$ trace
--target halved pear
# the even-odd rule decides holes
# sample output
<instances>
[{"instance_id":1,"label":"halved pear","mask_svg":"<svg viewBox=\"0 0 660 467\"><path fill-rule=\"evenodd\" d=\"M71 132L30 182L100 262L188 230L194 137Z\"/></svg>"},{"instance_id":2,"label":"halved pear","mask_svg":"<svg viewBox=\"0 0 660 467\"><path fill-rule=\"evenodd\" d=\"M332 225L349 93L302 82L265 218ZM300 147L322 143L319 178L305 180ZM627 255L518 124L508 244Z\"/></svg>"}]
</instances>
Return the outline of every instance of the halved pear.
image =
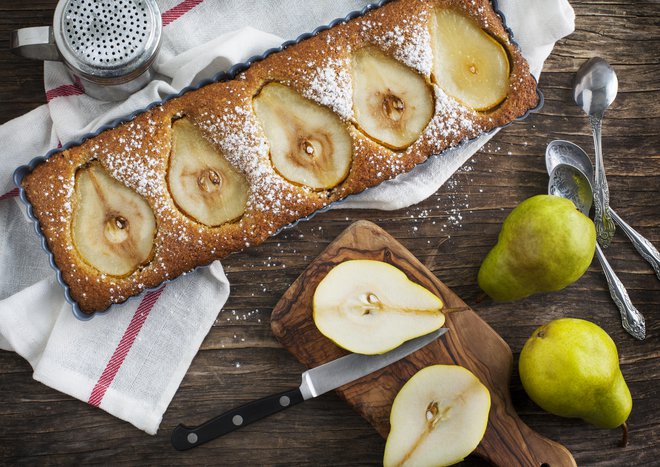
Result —
<instances>
[{"instance_id":1,"label":"halved pear","mask_svg":"<svg viewBox=\"0 0 660 467\"><path fill-rule=\"evenodd\" d=\"M198 222L210 226L217 226L240 217L244 212L247 204L249 187L246 177L232 166L216 147L206 140L198 128L185 117L175 121L172 126L172 142L167 179L170 192L174 201L181 210Z\"/></svg>"},{"instance_id":2,"label":"halved pear","mask_svg":"<svg viewBox=\"0 0 660 467\"><path fill-rule=\"evenodd\" d=\"M489 391L474 374L461 366L451 365L433 365L425 368L416 373L401 389L394 400L390 415L391 428L386 444L383 463L384 467L397 466L426 467L451 465L461 461L477 447L484 435L487 425L491 401Z\"/></svg>"},{"instance_id":3,"label":"halved pear","mask_svg":"<svg viewBox=\"0 0 660 467\"><path fill-rule=\"evenodd\" d=\"M440 8L435 10L431 24L433 53L434 57L433 74L436 83L449 95L457 99L467 106L479 111L484 111L495 107L505 99L508 93L510 68L508 56L502 45L484 30L473 20L454 10Z\"/></svg>"},{"instance_id":4,"label":"halved pear","mask_svg":"<svg viewBox=\"0 0 660 467\"><path fill-rule=\"evenodd\" d=\"M370 260L348 260L334 267L317 286L313 299L313 319L320 332L341 347L355 353L368 354L378 354L386 352L413 338L427 334L441 327L444 323L445 317L441 310L443 306L442 300L425 288L409 280L401 270L387 263Z\"/></svg>"},{"instance_id":5,"label":"halved pear","mask_svg":"<svg viewBox=\"0 0 660 467\"><path fill-rule=\"evenodd\" d=\"M289 181L316 189L327 189L332 188L342 182L348 174L352 159L352 143L347 129L340 119L329 110L305 98L287 86L274 82L266 85L254 99L253 105L256 115L261 123L270 146L270 154L272 163L277 172Z\"/></svg>"},{"instance_id":6,"label":"halved pear","mask_svg":"<svg viewBox=\"0 0 660 467\"><path fill-rule=\"evenodd\" d=\"M358 125L366 134L393 149L404 149L417 140L431 119L434 113L434 102L431 89L420 74L384 54L374 46L360 48L353 56L352 63L353 105L355 118Z\"/></svg>"},{"instance_id":7,"label":"halved pear","mask_svg":"<svg viewBox=\"0 0 660 467\"><path fill-rule=\"evenodd\" d=\"M151 207L143 197L110 176L103 168L99 162L93 162L77 171L76 175L75 190L76 199L72 215L72 233L74 246L85 261L101 272L113 276L125 276L131 274L140 266L148 262L152 255L156 230L156 221Z\"/></svg>"}]
</instances>

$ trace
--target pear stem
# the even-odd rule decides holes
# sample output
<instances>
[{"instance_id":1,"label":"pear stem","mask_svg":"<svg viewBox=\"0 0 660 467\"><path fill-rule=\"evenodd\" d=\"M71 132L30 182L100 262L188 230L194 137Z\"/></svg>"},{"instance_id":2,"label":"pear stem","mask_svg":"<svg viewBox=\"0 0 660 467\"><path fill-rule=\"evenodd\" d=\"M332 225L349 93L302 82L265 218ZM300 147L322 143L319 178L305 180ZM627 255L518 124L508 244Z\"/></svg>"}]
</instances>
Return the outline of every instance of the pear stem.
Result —
<instances>
[{"instance_id":1,"label":"pear stem","mask_svg":"<svg viewBox=\"0 0 660 467\"><path fill-rule=\"evenodd\" d=\"M622 439L620 445L620 447L626 447L628 443L628 427L627 422L625 422L621 425L622 431Z\"/></svg>"}]
</instances>

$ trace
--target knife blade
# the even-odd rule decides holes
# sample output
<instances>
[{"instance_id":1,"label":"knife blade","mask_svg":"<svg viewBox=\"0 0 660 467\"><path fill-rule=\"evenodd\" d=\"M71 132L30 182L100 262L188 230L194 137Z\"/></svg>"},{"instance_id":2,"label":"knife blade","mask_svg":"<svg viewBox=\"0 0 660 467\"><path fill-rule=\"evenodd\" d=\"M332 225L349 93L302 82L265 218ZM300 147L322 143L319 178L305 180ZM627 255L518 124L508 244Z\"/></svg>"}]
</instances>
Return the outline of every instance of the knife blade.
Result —
<instances>
[{"instance_id":1,"label":"knife blade","mask_svg":"<svg viewBox=\"0 0 660 467\"><path fill-rule=\"evenodd\" d=\"M172 431L171 442L174 448L180 451L188 450L239 428L309 399L316 397L351 382L387 366L411 354L437 339L449 330L446 328L440 328L432 333L413 339L386 353L377 355L350 354L306 371L302 375L302 382L300 387L254 401L224 413L196 427L190 427L180 424Z\"/></svg>"}]
</instances>

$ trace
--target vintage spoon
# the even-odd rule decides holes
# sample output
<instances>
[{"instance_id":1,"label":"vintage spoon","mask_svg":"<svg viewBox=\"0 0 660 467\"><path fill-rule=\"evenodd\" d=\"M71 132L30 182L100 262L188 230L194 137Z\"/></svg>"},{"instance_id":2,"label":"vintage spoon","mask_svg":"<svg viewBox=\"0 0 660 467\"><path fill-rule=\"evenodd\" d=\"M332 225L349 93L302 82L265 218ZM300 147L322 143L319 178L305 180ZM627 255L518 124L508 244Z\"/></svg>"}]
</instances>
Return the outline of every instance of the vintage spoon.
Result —
<instances>
[{"instance_id":1,"label":"vintage spoon","mask_svg":"<svg viewBox=\"0 0 660 467\"><path fill-rule=\"evenodd\" d=\"M588 177L576 167L560 163L551 170L548 190L549 194L566 198L572 201L581 212L588 216L592 203L593 195ZM605 257L600 245L596 242L596 255L604 271L611 297L620 311L623 328L635 338L641 340L645 339L645 320L639 311L634 307L624 286Z\"/></svg>"},{"instance_id":2,"label":"vintage spoon","mask_svg":"<svg viewBox=\"0 0 660 467\"><path fill-rule=\"evenodd\" d=\"M546 152L546 166L549 174L559 164L564 164L572 166L582 172L590 183L592 190L594 185L593 178L594 173L592 163L585 151L577 145L571 142L562 140L554 140L547 145ZM660 280L660 252L654 247L652 243L629 225L610 206L609 211L612 218L621 228L630 240L635 248L644 259L651 265Z\"/></svg>"},{"instance_id":3,"label":"vintage spoon","mask_svg":"<svg viewBox=\"0 0 660 467\"><path fill-rule=\"evenodd\" d=\"M604 170L601 142L601 130L604 113L614 100L617 94L618 86L617 76L609 64L601 58L595 57L584 63L576 73L573 88L573 94L575 102L589 117L593 132L594 143L596 158L596 170L594 180L594 196L595 214L594 219L599 244L604 248L608 247L616 230L609 213L609 192Z\"/></svg>"}]
</instances>

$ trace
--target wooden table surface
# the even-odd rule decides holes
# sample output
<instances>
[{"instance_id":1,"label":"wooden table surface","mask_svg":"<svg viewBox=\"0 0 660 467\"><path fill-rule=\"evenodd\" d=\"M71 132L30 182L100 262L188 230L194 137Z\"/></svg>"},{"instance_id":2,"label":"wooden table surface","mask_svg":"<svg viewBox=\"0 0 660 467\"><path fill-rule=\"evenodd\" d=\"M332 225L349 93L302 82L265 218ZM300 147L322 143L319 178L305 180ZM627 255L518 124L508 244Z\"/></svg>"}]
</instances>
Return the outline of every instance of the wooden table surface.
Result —
<instances>
[{"instance_id":1,"label":"wooden table surface","mask_svg":"<svg viewBox=\"0 0 660 467\"><path fill-rule=\"evenodd\" d=\"M597 429L577 420L564 419L545 413L526 397L515 369L510 385L515 405L523 420L540 433L567 446L580 465L657 465L660 448L660 370L658 366L660 322L660 282L620 231L606 253L639 310L646 315L648 339L641 343L625 333L596 259L581 280L562 291L502 305L483 300L475 279L480 263L495 242L502 221L515 205L533 195L546 192L547 180L543 155L546 144L555 138L572 140L591 152L593 147L587 119L572 102L571 82L576 69L590 56L602 56L614 66L619 78L619 95L605 119L603 145L613 208L658 247L660 243L660 7L659 1L573 0L577 16L575 33L559 42L546 63L540 83L546 106L538 113L503 130L430 198L416 206L392 212L340 210L324 213L244 253L229 257L223 262L233 289L165 415L158 435L152 437L101 411L34 381L29 364L14 353L0 352L0 464L85 463L264 465L364 465L381 463L385 441L334 394L328 394L189 452L179 454L169 446L170 431L178 422L196 423L235 405L297 385L302 366L280 346L271 333L268 316L281 295L316 255L345 228L357 219L370 219L386 229L467 302L507 341L514 353L514 367L523 344L536 327L551 320L568 316L588 319L602 326L617 343L622 370L633 397L629 447L619 448L620 431ZM13 57L3 40L0 50L0 124L45 102L41 63ZM4 0L0 5L0 38L16 27L49 23L56 0ZM480 460L469 458L465 465L481 465Z\"/></svg>"}]
</instances>

